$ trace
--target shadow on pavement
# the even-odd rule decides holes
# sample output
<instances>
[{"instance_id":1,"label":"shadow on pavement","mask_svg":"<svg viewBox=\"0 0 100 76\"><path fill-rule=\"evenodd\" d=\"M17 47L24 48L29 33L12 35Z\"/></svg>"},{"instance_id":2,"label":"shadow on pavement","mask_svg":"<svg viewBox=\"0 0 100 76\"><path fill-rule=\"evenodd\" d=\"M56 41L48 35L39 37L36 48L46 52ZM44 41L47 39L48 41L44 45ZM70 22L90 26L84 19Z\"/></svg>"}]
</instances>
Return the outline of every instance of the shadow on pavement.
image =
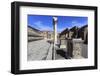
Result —
<instances>
[{"instance_id":1,"label":"shadow on pavement","mask_svg":"<svg viewBox=\"0 0 100 76\"><path fill-rule=\"evenodd\" d=\"M62 50L56 50L57 54L62 55L60 56L65 57L65 53L67 53Z\"/></svg>"}]
</instances>

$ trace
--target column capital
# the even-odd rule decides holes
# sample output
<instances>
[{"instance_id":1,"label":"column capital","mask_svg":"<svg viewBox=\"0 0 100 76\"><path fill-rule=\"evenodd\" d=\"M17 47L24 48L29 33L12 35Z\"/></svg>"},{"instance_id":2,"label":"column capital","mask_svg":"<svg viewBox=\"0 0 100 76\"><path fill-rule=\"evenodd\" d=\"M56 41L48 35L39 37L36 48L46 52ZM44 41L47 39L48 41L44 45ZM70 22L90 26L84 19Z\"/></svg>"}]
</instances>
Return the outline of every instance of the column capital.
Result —
<instances>
[{"instance_id":1,"label":"column capital","mask_svg":"<svg viewBox=\"0 0 100 76\"><path fill-rule=\"evenodd\" d=\"M56 22L58 19L55 15L53 18Z\"/></svg>"}]
</instances>

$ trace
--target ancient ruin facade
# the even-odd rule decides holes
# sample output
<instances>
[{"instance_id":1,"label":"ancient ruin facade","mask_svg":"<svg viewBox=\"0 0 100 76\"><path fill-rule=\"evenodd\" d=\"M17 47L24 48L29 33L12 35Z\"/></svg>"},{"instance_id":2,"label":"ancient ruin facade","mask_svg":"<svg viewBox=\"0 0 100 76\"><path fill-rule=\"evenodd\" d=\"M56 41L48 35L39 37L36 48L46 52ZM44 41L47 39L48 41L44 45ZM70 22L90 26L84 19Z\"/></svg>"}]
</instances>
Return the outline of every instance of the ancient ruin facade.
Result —
<instances>
[{"instance_id":1,"label":"ancient ruin facade","mask_svg":"<svg viewBox=\"0 0 100 76\"><path fill-rule=\"evenodd\" d=\"M69 39L77 38L78 33L78 29L80 29L76 26L75 26L70 29L69 30L69 37L68 35Z\"/></svg>"},{"instance_id":2,"label":"ancient ruin facade","mask_svg":"<svg viewBox=\"0 0 100 76\"><path fill-rule=\"evenodd\" d=\"M83 41L84 39L84 43L87 44L88 42L88 25L84 25L86 26L81 27L78 32L78 38L82 38Z\"/></svg>"},{"instance_id":3,"label":"ancient ruin facade","mask_svg":"<svg viewBox=\"0 0 100 76\"><path fill-rule=\"evenodd\" d=\"M45 39L49 39L53 40L53 31L42 31L44 38Z\"/></svg>"},{"instance_id":4,"label":"ancient ruin facade","mask_svg":"<svg viewBox=\"0 0 100 76\"><path fill-rule=\"evenodd\" d=\"M28 27L28 41L40 40L43 39L43 35L41 31L29 26Z\"/></svg>"},{"instance_id":5,"label":"ancient ruin facade","mask_svg":"<svg viewBox=\"0 0 100 76\"><path fill-rule=\"evenodd\" d=\"M83 26L80 28L79 28L75 26L70 29L67 28L61 32L59 38L62 39L69 39L78 38L82 38L82 40L85 40L83 41L87 43L88 42L87 38L88 40L88 27L89 26L85 25Z\"/></svg>"},{"instance_id":6,"label":"ancient ruin facade","mask_svg":"<svg viewBox=\"0 0 100 76\"><path fill-rule=\"evenodd\" d=\"M88 38L87 39L88 35L88 30L87 25L82 26L81 28L79 28L75 26L70 29L67 28L61 32L59 38L60 36L60 48L65 50L62 51L65 51L67 55L65 55L71 58L81 58L85 57L86 59L87 56L87 52L86 54L86 55L83 55L83 51L84 51L88 52L87 51L87 49L84 49L83 44L87 44L84 46L87 46Z\"/></svg>"},{"instance_id":7,"label":"ancient ruin facade","mask_svg":"<svg viewBox=\"0 0 100 76\"><path fill-rule=\"evenodd\" d=\"M65 30L60 33L59 37L60 39L64 39L68 38L69 31L67 27Z\"/></svg>"}]
</instances>

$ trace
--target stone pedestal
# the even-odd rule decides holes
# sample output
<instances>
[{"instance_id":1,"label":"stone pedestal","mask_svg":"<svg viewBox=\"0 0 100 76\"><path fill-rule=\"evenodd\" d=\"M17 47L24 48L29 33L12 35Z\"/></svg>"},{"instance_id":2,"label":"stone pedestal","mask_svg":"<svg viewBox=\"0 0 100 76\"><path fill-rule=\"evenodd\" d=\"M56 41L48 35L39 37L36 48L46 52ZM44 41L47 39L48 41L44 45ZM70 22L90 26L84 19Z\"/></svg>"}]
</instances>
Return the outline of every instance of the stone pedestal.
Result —
<instances>
[{"instance_id":1,"label":"stone pedestal","mask_svg":"<svg viewBox=\"0 0 100 76\"><path fill-rule=\"evenodd\" d=\"M83 40L81 39L74 39L72 40L73 46L73 52L72 53L73 57L71 58L78 59L83 58L82 55L82 48Z\"/></svg>"}]
</instances>

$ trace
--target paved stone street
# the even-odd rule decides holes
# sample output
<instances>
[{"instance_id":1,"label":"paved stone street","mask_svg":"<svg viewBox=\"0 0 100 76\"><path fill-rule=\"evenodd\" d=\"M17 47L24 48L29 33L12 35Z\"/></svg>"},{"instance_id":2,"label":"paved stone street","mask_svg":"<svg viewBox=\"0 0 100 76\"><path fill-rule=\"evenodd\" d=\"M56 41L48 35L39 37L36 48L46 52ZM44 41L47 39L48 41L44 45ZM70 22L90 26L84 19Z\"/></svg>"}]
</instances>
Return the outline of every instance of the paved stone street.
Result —
<instances>
[{"instance_id":1,"label":"paved stone street","mask_svg":"<svg viewBox=\"0 0 100 76\"><path fill-rule=\"evenodd\" d=\"M38 40L36 41L28 42L28 58L27 56L28 61L37 60L52 60L53 44L49 44L51 43L46 40ZM61 59L66 59L66 54L67 56L66 52L65 52L62 50L57 50L55 54L55 58L56 60L60 59L63 60ZM82 56L85 58L87 58L87 45L83 44L82 49Z\"/></svg>"},{"instance_id":2,"label":"paved stone street","mask_svg":"<svg viewBox=\"0 0 100 76\"><path fill-rule=\"evenodd\" d=\"M51 47L51 44L46 41L48 40L38 40L36 41L28 42L28 60L45 60L46 59L49 52L49 50L53 50L49 47Z\"/></svg>"},{"instance_id":3,"label":"paved stone street","mask_svg":"<svg viewBox=\"0 0 100 76\"><path fill-rule=\"evenodd\" d=\"M28 61L37 60L52 60L52 54L53 44L51 44L46 40L38 40L36 41L28 42L28 59L27 57ZM58 59L66 59L64 57L59 54L56 53L55 57L56 56L55 58Z\"/></svg>"}]
</instances>

